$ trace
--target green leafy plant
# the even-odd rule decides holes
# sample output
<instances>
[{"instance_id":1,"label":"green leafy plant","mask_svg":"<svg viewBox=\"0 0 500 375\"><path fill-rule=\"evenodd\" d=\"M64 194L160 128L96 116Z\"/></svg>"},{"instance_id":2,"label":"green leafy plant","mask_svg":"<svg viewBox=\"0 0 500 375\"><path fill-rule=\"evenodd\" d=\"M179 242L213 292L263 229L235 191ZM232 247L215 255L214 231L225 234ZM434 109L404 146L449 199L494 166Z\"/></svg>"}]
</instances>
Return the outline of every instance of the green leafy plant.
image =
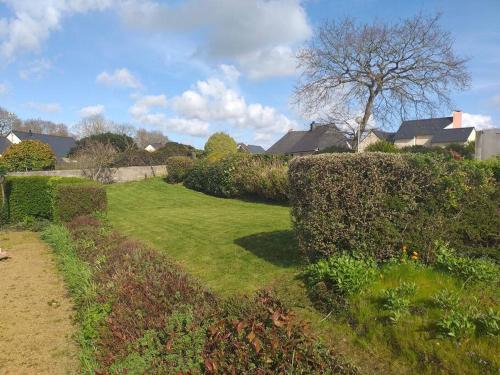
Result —
<instances>
[{"instance_id":1,"label":"green leafy plant","mask_svg":"<svg viewBox=\"0 0 500 375\"><path fill-rule=\"evenodd\" d=\"M380 140L366 147L365 151L370 152L376 152L395 153L399 153L400 151L394 144L388 141L384 140Z\"/></svg>"},{"instance_id":2,"label":"green leafy plant","mask_svg":"<svg viewBox=\"0 0 500 375\"><path fill-rule=\"evenodd\" d=\"M237 143L232 137L227 134L222 132L218 132L210 136L205 145L205 151L207 155L216 154L231 154L237 152Z\"/></svg>"},{"instance_id":3,"label":"green leafy plant","mask_svg":"<svg viewBox=\"0 0 500 375\"><path fill-rule=\"evenodd\" d=\"M490 261L482 259L475 259L457 256L454 250L449 247L445 242L437 242L437 255L436 264L439 268L456 276L465 283L481 282L488 283L498 283L499 280L500 270L497 265Z\"/></svg>"},{"instance_id":4,"label":"green leafy plant","mask_svg":"<svg viewBox=\"0 0 500 375\"><path fill-rule=\"evenodd\" d=\"M500 333L500 313L491 308L486 312L478 315L476 319L476 323L478 331L481 334L491 336L498 336Z\"/></svg>"},{"instance_id":5,"label":"green leafy plant","mask_svg":"<svg viewBox=\"0 0 500 375\"><path fill-rule=\"evenodd\" d=\"M166 162L167 174L166 181L170 183L178 183L183 182L187 174L194 164L194 160L190 157L184 156L174 156L166 158Z\"/></svg>"},{"instance_id":6,"label":"green leafy plant","mask_svg":"<svg viewBox=\"0 0 500 375\"><path fill-rule=\"evenodd\" d=\"M457 308L460 304L461 300L458 294L447 289L443 289L438 292L434 297L434 304L438 307L444 310L448 310Z\"/></svg>"},{"instance_id":7,"label":"green leafy plant","mask_svg":"<svg viewBox=\"0 0 500 375\"><path fill-rule=\"evenodd\" d=\"M468 313L458 310L449 310L442 318L437 321L436 325L438 329L438 337L443 338L450 338L459 339L470 336L474 333L475 326L473 320Z\"/></svg>"},{"instance_id":8,"label":"green leafy plant","mask_svg":"<svg viewBox=\"0 0 500 375\"><path fill-rule=\"evenodd\" d=\"M396 323L404 316L408 314L411 301L411 297L413 297L416 291L416 284L409 282L402 282L399 287L387 289L384 292L384 302L383 306L385 310L387 310L389 315L389 319L392 323Z\"/></svg>"}]
</instances>

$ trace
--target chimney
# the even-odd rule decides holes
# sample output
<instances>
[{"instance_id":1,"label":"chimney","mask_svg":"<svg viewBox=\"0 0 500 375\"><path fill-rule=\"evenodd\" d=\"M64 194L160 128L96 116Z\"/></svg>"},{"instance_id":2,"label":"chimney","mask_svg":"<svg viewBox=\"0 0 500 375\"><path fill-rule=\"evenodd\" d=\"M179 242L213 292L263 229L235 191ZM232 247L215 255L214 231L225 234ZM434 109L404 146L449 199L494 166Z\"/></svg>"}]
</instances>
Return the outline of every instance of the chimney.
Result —
<instances>
[{"instance_id":1,"label":"chimney","mask_svg":"<svg viewBox=\"0 0 500 375\"><path fill-rule=\"evenodd\" d=\"M461 128L462 122L462 112L459 110L457 110L453 112L453 128Z\"/></svg>"},{"instance_id":2,"label":"chimney","mask_svg":"<svg viewBox=\"0 0 500 375\"><path fill-rule=\"evenodd\" d=\"M315 125L315 121L313 121L312 123L311 121L310 127L310 131L312 131L314 129Z\"/></svg>"}]
</instances>

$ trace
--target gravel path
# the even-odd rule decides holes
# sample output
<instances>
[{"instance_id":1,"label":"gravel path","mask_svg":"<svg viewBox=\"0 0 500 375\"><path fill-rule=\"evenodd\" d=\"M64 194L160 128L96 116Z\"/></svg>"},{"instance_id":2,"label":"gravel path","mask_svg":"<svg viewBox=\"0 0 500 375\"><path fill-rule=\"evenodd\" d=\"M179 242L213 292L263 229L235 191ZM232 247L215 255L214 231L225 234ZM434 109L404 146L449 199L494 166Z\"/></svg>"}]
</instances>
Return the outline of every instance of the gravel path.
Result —
<instances>
[{"instance_id":1,"label":"gravel path","mask_svg":"<svg viewBox=\"0 0 500 375\"><path fill-rule=\"evenodd\" d=\"M47 374L78 374L77 346L72 337L75 329L72 323L72 306L66 292L62 278L58 273L53 257L46 244L41 241L36 233L28 232L0 232L0 247L9 250L10 259L0 261L0 375Z\"/></svg>"}]
</instances>

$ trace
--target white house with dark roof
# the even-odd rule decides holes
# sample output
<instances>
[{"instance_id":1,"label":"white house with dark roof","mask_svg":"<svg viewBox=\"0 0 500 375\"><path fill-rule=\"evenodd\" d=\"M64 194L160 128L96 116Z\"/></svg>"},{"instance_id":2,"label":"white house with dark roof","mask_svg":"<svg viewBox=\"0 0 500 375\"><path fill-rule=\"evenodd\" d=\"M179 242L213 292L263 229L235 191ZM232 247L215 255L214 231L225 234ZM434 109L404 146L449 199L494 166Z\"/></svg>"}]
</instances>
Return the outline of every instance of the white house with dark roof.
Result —
<instances>
[{"instance_id":1,"label":"white house with dark roof","mask_svg":"<svg viewBox=\"0 0 500 375\"><path fill-rule=\"evenodd\" d=\"M475 141L476 131L474 127L462 127L462 112L456 110L451 117L435 118L416 120L403 121L400 127L394 136L394 142L395 146L401 148L411 146L442 147L452 144L465 144L469 142Z\"/></svg>"},{"instance_id":2,"label":"white house with dark roof","mask_svg":"<svg viewBox=\"0 0 500 375\"><path fill-rule=\"evenodd\" d=\"M35 140L49 145L58 159L66 157L70 150L74 147L76 143L75 139L71 137L50 135L23 131L13 130L5 137L0 138L0 157L10 145L20 143L27 140Z\"/></svg>"},{"instance_id":3,"label":"white house with dark roof","mask_svg":"<svg viewBox=\"0 0 500 375\"><path fill-rule=\"evenodd\" d=\"M261 146L257 145L248 145L243 143L239 143L237 146L238 150L245 152L247 152L253 154L261 154L265 153L265 149Z\"/></svg>"},{"instance_id":4,"label":"white house with dark roof","mask_svg":"<svg viewBox=\"0 0 500 375\"><path fill-rule=\"evenodd\" d=\"M163 143L152 143L145 147L145 150L149 152L153 152L158 150L165 146L165 144Z\"/></svg>"},{"instance_id":5,"label":"white house with dark roof","mask_svg":"<svg viewBox=\"0 0 500 375\"><path fill-rule=\"evenodd\" d=\"M395 132L389 132L378 129L371 129L359 144L358 149L359 152L364 152L368 146L377 142L383 140L393 143L394 141Z\"/></svg>"}]
</instances>

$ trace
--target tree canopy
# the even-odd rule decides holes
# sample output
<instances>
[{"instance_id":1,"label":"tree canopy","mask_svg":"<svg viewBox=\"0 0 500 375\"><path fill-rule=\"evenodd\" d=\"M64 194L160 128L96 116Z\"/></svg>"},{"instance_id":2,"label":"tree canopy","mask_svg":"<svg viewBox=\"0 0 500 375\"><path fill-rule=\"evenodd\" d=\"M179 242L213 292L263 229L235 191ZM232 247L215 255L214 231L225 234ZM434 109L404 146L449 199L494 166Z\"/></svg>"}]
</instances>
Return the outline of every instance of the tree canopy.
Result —
<instances>
[{"instance_id":1,"label":"tree canopy","mask_svg":"<svg viewBox=\"0 0 500 375\"><path fill-rule=\"evenodd\" d=\"M206 143L204 147L205 151L208 155L217 153L218 154L222 154L237 153L237 143L232 137L227 134L223 132L217 132L210 136Z\"/></svg>"},{"instance_id":2,"label":"tree canopy","mask_svg":"<svg viewBox=\"0 0 500 375\"><path fill-rule=\"evenodd\" d=\"M1 162L8 170L13 171L42 170L53 169L55 165L56 157L49 145L35 140L29 140L9 146L1 158Z\"/></svg>"},{"instance_id":3,"label":"tree canopy","mask_svg":"<svg viewBox=\"0 0 500 375\"><path fill-rule=\"evenodd\" d=\"M89 143L93 143L98 142L105 144L110 144L115 150L119 152L123 152L129 150L133 150L137 149L137 146L132 138L124 134L119 134L108 132L104 133L94 134L81 139L77 141L75 146L70 152L71 155L75 155L78 151L86 147Z\"/></svg>"}]
</instances>

